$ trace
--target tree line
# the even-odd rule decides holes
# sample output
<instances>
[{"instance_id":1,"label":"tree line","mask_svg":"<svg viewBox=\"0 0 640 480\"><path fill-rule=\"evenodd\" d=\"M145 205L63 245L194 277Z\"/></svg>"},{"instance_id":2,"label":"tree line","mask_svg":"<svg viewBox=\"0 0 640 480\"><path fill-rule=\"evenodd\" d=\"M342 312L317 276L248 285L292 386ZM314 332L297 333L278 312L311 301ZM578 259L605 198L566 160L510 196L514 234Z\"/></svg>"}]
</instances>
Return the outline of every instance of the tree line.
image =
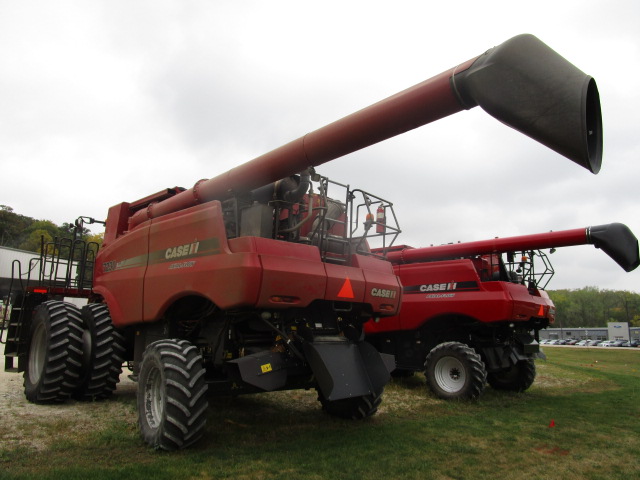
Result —
<instances>
[{"instance_id":1,"label":"tree line","mask_svg":"<svg viewBox=\"0 0 640 480\"><path fill-rule=\"evenodd\" d=\"M73 238L76 227L75 224L66 222L61 225L57 225L49 220L41 220L15 213L10 206L0 205L0 246L13 248L40 253L41 245L43 238L45 243L51 242L56 238ZM91 231L83 227L79 233L79 238L88 241L96 241L100 242L102 234L96 235L90 235Z\"/></svg>"},{"instance_id":2,"label":"tree line","mask_svg":"<svg viewBox=\"0 0 640 480\"><path fill-rule=\"evenodd\" d=\"M579 289L551 290L547 292L555 305L556 313L555 327L569 328L588 327L606 327L608 322L627 322L633 326L640 326L640 294L628 291L599 289L593 285Z\"/></svg>"}]
</instances>

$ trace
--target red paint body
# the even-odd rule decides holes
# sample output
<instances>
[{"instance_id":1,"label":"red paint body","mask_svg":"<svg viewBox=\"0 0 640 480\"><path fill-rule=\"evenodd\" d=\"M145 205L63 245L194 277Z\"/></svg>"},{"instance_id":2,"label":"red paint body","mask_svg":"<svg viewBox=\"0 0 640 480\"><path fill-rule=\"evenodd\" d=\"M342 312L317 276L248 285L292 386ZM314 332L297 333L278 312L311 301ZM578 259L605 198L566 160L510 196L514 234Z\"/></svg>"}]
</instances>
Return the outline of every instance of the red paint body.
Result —
<instances>
[{"instance_id":1,"label":"red paint body","mask_svg":"<svg viewBox=\"0 0 640 480\"><path fill-rule=\"evenodd\" d=\"M423 370L426 355L437 345L447 341L457 341L471 346L482 356L490 373L510 369L516 357L520 361L536 353L538 331L555 321L555 306L538 281L542 277L533 270L533 257L541 257L553 275L542 249L546 249L589 244L603 250L626 271L634 270L639 264L638 241L625 224L611 224L569 230L420 248L396 246L385 253L402 281L404 294L400 314L382 321L365 325L368 338L380 351L396 355L398 368L408 370ZM503 253L509 254L513 259L505 263L502 258Z\"/></svg>"},{"instance_id":2,"label":"red paint body","mask_svg":"<svg viewBox=\"0 0 640 480\"><path fill-rule=\"evenodd\" d=\"M370 322L365 327L367 334L371 334L401 330L417 330L433 319L452 316L469 318L482 323L517 322L527 322L536 317L548 324L553 322L555 310L554 305L544 290L528 289L526 285L511 283L504 281L490 281L489 262L486 258L474 259L465 259L437 261L407 265L395 265L395 271L400 277L405 288L402 306L400 314L376 323ZM430 290L420 291L419 286L431 286ZM544 309L540 316L540 307Z\"/></svg>"},{"instance_id":3,"label":"red paint body","mask_svg":"<svg viewBox=\"0 0 640 480\"><path fill-rule=\"evenodd\" d=\"M114 243L108 245L101 250L96 269L94 292L104 297L109 306L114 324L120 327L157 320L179 298L194 295L202 296L223 310L250 308L267 309L283 309L295 307L308 307L314 300L349 301L370 304L376 314L387 315L395 313L399 307L401 288L390 264L373 257L354 255L346 266L324 263L316 246L291 243L273 239L254 237L240 237L227 240L220 203L215 201L148 221ZM196 242L200 244L199 252L167 259L167 251L177 246L190 245ZM350 299L340 298L338 294L346 278L350 279L354 294ZM370 294L373 288L394 290L398 295L393 299L375 297ZM285 301L274 301L274 297L289 299ZM116 265L112 271L108 265Z\"/></svg>"}]
</instances>

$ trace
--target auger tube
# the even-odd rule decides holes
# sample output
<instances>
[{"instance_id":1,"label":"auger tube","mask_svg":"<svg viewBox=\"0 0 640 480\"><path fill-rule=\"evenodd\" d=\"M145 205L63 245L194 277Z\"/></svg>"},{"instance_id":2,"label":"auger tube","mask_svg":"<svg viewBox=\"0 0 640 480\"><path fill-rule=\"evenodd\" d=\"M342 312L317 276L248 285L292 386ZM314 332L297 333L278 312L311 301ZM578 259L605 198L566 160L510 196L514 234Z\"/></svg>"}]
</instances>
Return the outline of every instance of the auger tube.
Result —
<instances>
[{"instance_id":1,"label":"auger tube","mask_svg":"<svg viewBox=\"0 0 640 480\"><path fill-rule=\"evenodd\" d=\"M392 96L323 127L211 179L199 181L190 189L136 212L129 220L129 230L147 220L213 200L222 200L234 194L242 194L398 135L458 112L479 105L492 116L595 173L599 172L602 156L602 127L599 96L594 78L586 75L535 37L526 33L513 38L479 56Z\"/></svg>"},{"instance_id":2,"label":"auger tube","mask_svg":"<svg viewBox=\"0 0 640 480\"><path fill-rule=\"evenodd\" d=\"M632 271L640 265L638 241L636 237L626 225L619 223L608 224L568 230L486 240L419 248L407 248L389 252L385 258L395 264L399 264L423 262L477 255L555 248L591 244L602 250L627 272Z\"/></svg>"}]
</instances>

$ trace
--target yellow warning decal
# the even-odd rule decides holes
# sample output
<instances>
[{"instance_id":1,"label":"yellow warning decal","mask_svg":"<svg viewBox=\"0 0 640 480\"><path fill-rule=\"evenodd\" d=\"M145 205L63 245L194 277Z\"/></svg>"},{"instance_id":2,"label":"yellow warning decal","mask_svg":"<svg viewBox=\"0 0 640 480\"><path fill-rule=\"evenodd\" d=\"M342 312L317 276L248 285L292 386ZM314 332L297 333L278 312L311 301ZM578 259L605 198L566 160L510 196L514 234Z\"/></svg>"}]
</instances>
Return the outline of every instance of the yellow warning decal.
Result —
<instances>
[{"instance_id":1,"label":"yellow warning decal","mask_svg":"<svg viewBox=\"0 0 640 480\"><path fill-rule=\"evenodd\" d=\"M269 362L268 364L261 365L262 374L263 373L267 373L271 371L272 371L272 366Z\"/></svg>"}]
</instances>

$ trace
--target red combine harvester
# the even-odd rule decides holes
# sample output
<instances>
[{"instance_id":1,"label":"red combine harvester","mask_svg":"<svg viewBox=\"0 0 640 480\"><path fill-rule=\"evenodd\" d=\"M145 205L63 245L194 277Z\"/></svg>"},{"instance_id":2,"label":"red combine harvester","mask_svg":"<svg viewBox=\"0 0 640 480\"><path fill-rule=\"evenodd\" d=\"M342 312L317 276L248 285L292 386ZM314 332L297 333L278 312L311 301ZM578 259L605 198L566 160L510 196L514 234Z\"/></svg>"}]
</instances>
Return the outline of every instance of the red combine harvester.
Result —
<instances>
[{"instance_id":1,"label":"red combine harvester","mask_svg":"<svg viewBox=\"0 0 640 480\"><path fill-rule=\"evenodd\" d=\"M383 248L392 244L383 232L399 233L381 217L392 218L391 203L367 193L336 184L314 174L313 167L460 111L479 105L493 116L596 174L601 167L602 135L599 96L595 82L532 35L521 35L437 76L317 130L212 179L198 181L191 189L171 188L136 201L121 203L109 209L103 245L97 254L94 247L75 242L67 249L53 247L52 252L71 251L66 266L80 273L57 276L62 264L44 255L33 268L40 271L39 282L24 284L11 318L6 343L6 368L24 372L26 397L33 402L61 401L73 395L84 400L106 398L113 392L124 360L129 362L138 385L139 423L144 441L157 449L185 448L203 435L208 393L228 394L316 387L324 410L339 416L362 418L375 413L394 362L364 341L363 324L398 313L402 289L390 263L371 254L367 239L381 230ZM85 297L89 303L80 310L62 298ZM336 185L347 192L341 199L328 194Z\"/></svg>"},{"instance_id":2,"label":"red combine harvester","mask_svg":"<svg viewBox=\"0 0 640 480\"><path fill-rule=\"evenodd\" d=\"M381 352L395 355L397 366L394 376L409 375L416 371L424 371L429 389L438 397L446 399L471 399L481 395L487 381L495 389L522 391L530 387L536 375L534 358L539 355L539 331L554 322L555 307L544 289L554 273L544 249L591 244L605 252L628 273L640 264L637 239L624 224L615 223L578 229L421 248L398 246L391 248L387 254L403 284L403 299L400 314L382 322L369 322L365 327L367 339ZM533 260L543 264L545 269L536 271Z\"/></svg>"}]
</instances>

